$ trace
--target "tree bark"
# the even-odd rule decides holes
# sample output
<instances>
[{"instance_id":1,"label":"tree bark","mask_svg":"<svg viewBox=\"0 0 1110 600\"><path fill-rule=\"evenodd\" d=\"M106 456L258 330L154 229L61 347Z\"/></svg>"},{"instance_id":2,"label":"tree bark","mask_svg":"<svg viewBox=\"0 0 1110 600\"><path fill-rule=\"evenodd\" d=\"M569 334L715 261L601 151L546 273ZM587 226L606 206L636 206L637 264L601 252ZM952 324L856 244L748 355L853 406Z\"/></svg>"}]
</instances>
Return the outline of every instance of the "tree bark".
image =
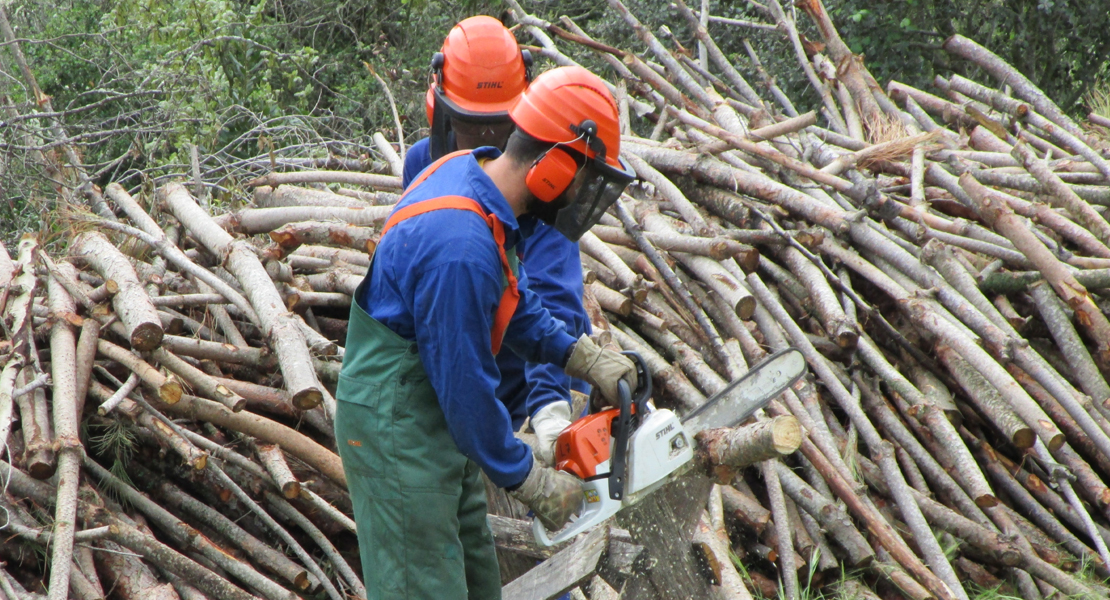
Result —
<instances>
[{"instance_id":1,"label":"tree bark","mask_svg":"<svg viewBox=\"0 0 1110 600\"><path fill-rule=\"evenodd\" d=\"M1034 84L1022 74L992 52L972 40L957 34L947 39L942 46L947 51L972 62L986 71L996 79L1013 87L1015 94L1030 103L1036 110L1081 139L1085 137L1084 132L1068 117Z\"/></svg>"},{"instance_id":2,"label":"tree bark","mask_svg":"<svg viewBox=\"0 0 1110 600\"><path fill-rule=\"evenodd\" d=\"M369 187L401 190L401 177L343 171L295 171L278 173L274 172L247 182L246 187L273 186L289 184L319 182L324 183L336 183Z\"/></svg>"},{"instance_id":3,"label":"tree bark","mask_svg":"<svg viewBox=\"0 0 1110 600\"><path fill-rule=\"evenodd\" d=\"M287 252L291 252L304 244L333 244L362 251L372 255L376 246L378 235L374 228L362 227L327 221L305 221L290 223L269 233L270 238Z\"/></svg>"},{"instance_id":4,"label":"tree bark","mask_svg":"<svg viewBox=\"0 0 1110 600\"><path fill-rule=\"evenodd\" d=\"M778 473L783 490L804 510L815 518L828 532L836 543L847 553L850 566L854 568L865 567L871 563L875 555L870 545L851 521L844 509L816 491L791 470L780 462L776 462L775 467Z\"/></svg>"},{"instance_id":5,"label":"tree bark","mask_svg":"<svg viewBox=\"0 0 1110 600\"><path fill-rule=\"evenodd\" d=\"M1043 320L1061 352L1071 368L1071 373L1084 391L1091 396L1097 406L1105 413L1110 412L1110 387L1089 354L1086 346L1077 334L1060 301L1049 286L1043 283L1032 285L1031 293Z\"/></svg>"},{"instance_id":6,"label":"tree bark","mask_svg":"<svg viewBox=\"0 0 1110 600\"><path fill-rule=\"evenodd\" d=\"M960 179L960 184L972 198L980 215L1013 242L1037 267L1067 305L1076 311L1078 321L1096 342L1100 360L1110 365L1110 322L1094 302L1089 293L1075 278L1028 229L1014 217L1012 210L991 191L980 184L969 175L965 174Z\"/></svg>"},{"instance_id":7,"label":"tree bark","mask_svg":"<svg viewBox=\"0 0 1110 600\"><path fill-rule=\"evenodd\" d=\"M273 445L257 445L256 452L260 461L277 484L285 498L292 499L299 497L302 490L300 482L295 478L284 457L279 446Z\"/></svg>"},{"instance_id":8,"label":"tree bark","mask_svg":"<svg viewBox=\"0 0 1110 600\"><path fill-rule=\"evenodd\" d=\"M758 422L752 425L730 429L713 429L700 432L696 436L698 443L698 451L704 463L709 467L724 466L735 468L740 468L791 454L797 450L801 443L802 432L797 420L791 417L782 416Z\"/></svg>"},{"instance_id":9,"label":"tree bark","mask_svg":"<svg viewBox=\"0 0 1110 600\"><path fill-rule=\"evenodd\" d=\"M185 394L177 404L160 406L166 411L200 421L205 421L253 436L269 443L281 446L283 450L305 462L336 483L346 486L346 480L339 457L307 436L286 426L261 416L246 412L235 413L221 404Z\"/></svg>"},{"instance_id":10,"label":"tree bark","mask_svg":"<svg viewBox=\"0 0 1110 600\"><path fill-rule=\"evenodd\" d=\"M75 387L75 413L78 423L82 421L86 395L97 350L97 342L100 330L100 323L93 319L85 319L81 326L80 335L77 342L75 361L75 373L74 377Z\"/></svg>"},{"instance_id":11,"label":"tree bark","mask_svg":"<svg viewBox=\"0 0 1110 600\"><path fill-rule=\"evenodd\" d=\"M127 329L127 336L132 348L143 353L158 347L163 336L163 330L156 310L127 258L104 235L97 232L87 232L79 236L74 240L72 252L86 261L106 280L115 281L119 288L112 298L113 307L116 314Z\"/></svg>"},{"instance_id":12,"label":"tree bark","mask_svg":"<svg viewBox=\"0 0 1110 600\"><path fill-rule=\"evenodd\" d=\"M180 383L173 379L165 376L141 359L124 349L101 338L98 342L98 353L128 368L137 375L146 384L155 391L160 399L167 404L174 404L181 399L183 391Z\"/></svg>"},{"instance_id":13,"label":"tree bark","mask_svg":"<svg viewBox=\"0 0 1110 600\"><path fill-rule=\"evenodd\" d=\"M81 458L84 449L78 434L79 417L76 409L76 340L70 323L63 318L57 318L51 329L51 368L53 381L52 398L55 433L58 447L58 492L55 507L50 578L48 600L66 600L68 596L70 573L73 562L73 544L76 527L76 513L78 482ZM52 279L48 282L49 304L53 314L73 313L76 309L74 302L58 282ZM58 268L73 270L72 265L64 264Z\"/></svg>"},{"instance_id":14,"label":"tree bark","mask_svg":"<svg viewBox=\"0 0 1110 600\"><path fill-rule=\"evenodd\" d=\"M24 460L29 473L37 479L47 479L54 475L57 465L53 445L53 433L46 406L46 393L41 387L36 389L15 399L19 407L24 445ZM34 372L33 367L24 367L21 375L22 381L17 378L17 383L24 384L30 381Z\"/></svg>"},{"instance_id":15,"label":"tree bark","mask_svg":"<svg viewBox=\"0 0 1110 600\"><path fill-rule=\"evenodd\" d=\"M83 500L78 502L78 518L90 527L109 526L109 540L193 582L199 589L219 600L257 600L253 596L236 587L217 575L157 540L151 535L142 532L101 507L91 505ZM32 499L38 504L49 507L53 505L55 494L52 486L37 481L5 462L0 461L0 477L9 482L10 489L15 495Z\"/></svg>"},{"instance_id":16,"label":"tree bark","mask_svg":"<svg viewBox=\"0 0 1110 600\"><path fill-rule=\"evenodd\" d=\"M207 374L183 360L164 348L158 348L151 355L165 368L170 371L191 387L196 392L209 399L214 400L226 406L234 412L240 412L246 405L246 400L230 389L221 384Z\"/></svg>"},{"instance_id":17,"label":"tree bark","mask_svg":"<svg viewBox=\"0 0 1110 600\"><path fill-rule=\"evenodd\" d=\"M366 192L341 188L335 192L287 185L278 187L260 186L255 188L253 196L255 205L261 208L274 208L288 206L309 206L357 208L395 204L399 196L388 192Z\"/></svg>"},{"instance_id":18,"label":"tree bark","mask_svg":"<svg viewBox=\"0 0 1110 600\"><path fill-rule=\"evenodd\" d=\"M227 233L217 228L211 219L195 204L185 188L179 185L173 185L162 189L162 198L186 228L199 238L207 249L223 259L228 268L239 280L259 317L264 335L277 354L287 389L291 392L293 405L304 410L318 405L323 399L305 339L292 316L285 312L281 299L257 257L245 242L233 240Z\"/></svg>"},{"instance_id":19,"label":"tree bark","mask_svg":"<svg viewBox=\"0 0 1110 600\"><path fill-rule=\"evenodd\" d=\"M218 511L188 495L168 481L163 481L155 487L158 498L168 506L202 521L238 547L258 564L293 585L297 589L311 594L320 585L303 567L299 567L280 552L251 535Z\"/></svg>"}]
</instances>

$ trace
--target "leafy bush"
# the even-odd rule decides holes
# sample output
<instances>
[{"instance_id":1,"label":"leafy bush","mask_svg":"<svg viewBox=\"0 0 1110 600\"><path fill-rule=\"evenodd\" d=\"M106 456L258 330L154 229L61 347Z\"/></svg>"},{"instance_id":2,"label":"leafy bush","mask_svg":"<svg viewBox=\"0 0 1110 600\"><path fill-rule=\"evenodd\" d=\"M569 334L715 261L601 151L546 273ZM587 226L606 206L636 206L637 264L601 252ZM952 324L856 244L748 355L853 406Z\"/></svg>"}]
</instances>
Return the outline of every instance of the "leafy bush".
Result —
<instances>
[{"instance_id":1,"label":"leafy bush","mask_svg":"<svg viewBox=\"0 0 1110 600\"><path fill-rule=\"evenodd\" d=\"M52 3L21 2L7 8L41 88L50 97L94 182L119 181L132 188L189 173L189 145L200 147L202 174L226 200L238 179L280 157L373 157L370 133L380 130L393 140L397 134L386 96L368 67L380 74L393 91L408 144L426 135L423 97L428 81L428 60L454 22L477 13L509 18L498 0L59 0ZM894 78L927 90L934 75L967 70L939 48L945 37L958 32L979 41L1019 68L1069 112L1083 115L1095 81L1110 82L1110 12L1103 3L1078 0L887 0L827 0L826 5L847 44L861 55L881 83ZM38 119L22 119L2 135L0 220L8 231L33 227L52 207L58 191L41 170L34 151L58 152ZM721 48L757 90L773 81L804 111L819 101L798 67L792 47L780 32L712 23L710 29ZM525 10L557 24L564 14L602 43L642 53L647 50L606 3L595 0L522 0ZM667 1L627 0L630 10L669 45L679 42L696 53L692 33ZM747 0L713 0L711 14L767 23L762 4ZM609 79L616 76L599 56L579 45L560 43L565 53ZM34 112L28 90L9 84L8 116ZM743 44L748 39L765 66L767 79L755 69ZM798 14L799 29L810 40L820 39L807 18ZM8 82L22 81L12 64L5 62ZM534 44L530 35L517 33L522 45Z\"/></svg>"}]
</instances>

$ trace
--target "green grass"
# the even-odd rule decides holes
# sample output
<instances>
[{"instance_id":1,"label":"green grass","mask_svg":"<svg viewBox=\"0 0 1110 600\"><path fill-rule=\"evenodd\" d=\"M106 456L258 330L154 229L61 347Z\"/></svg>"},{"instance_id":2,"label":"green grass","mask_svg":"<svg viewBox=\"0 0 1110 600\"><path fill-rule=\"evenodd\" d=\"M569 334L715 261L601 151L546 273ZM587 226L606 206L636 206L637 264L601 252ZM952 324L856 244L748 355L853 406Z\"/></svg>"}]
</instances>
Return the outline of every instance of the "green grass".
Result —
<instances>
[{"instance_id":1,"label":"green grass","mask_svg":"<svg viewBox=\"0 0 1110 600\"><path fill-rule=\"evenodd\" d=\"M1086 103L1090 111L1107 118L1110 118L1110 80L1104 80L1094 83L1086 97Z\"/></svg>"}]
</instances>

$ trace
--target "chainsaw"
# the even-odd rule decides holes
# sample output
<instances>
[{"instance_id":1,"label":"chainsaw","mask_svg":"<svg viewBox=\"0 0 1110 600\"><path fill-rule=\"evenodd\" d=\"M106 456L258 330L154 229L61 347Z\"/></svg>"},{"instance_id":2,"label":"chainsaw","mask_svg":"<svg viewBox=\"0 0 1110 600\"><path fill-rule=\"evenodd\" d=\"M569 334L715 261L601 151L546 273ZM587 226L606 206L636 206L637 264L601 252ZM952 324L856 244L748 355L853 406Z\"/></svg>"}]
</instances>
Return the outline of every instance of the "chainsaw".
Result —
<instances>
[{"instance_id":1,"label":"chainsaw","mask_svg":"<svg viewBox=\"0 0 1110 600\"><path fill-rule=\"evenodd\" d=\"M680 418L672 410L655 407L652 401L652 378L645 361L635 352L625 352L637 366L638 388L632 391L625 381L619 381L620 406L587 415L568 426L557 438L555 457L557 469L574 475L583 481L584 509L558 532L548 532L538 519L533 519L533 532L537 543L546 546L556 545L596 526L625 508L637 503L693 464L694 453L693 438L701 430L735 426L749 417L796 382L805 372L806 362L798 350L788 349L772 355L695 410Z\"/></svg>"}]
</instances>

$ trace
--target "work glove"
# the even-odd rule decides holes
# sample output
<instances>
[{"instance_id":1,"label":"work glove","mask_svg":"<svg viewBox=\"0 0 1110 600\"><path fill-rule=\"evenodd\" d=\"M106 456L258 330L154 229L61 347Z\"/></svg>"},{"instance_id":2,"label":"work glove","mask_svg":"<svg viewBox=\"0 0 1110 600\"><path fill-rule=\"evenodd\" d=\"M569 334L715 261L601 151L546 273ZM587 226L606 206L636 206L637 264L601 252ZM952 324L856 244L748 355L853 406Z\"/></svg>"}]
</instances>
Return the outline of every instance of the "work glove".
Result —
<instances>
[{"instance_id":1,"label":"work glove","mask_svg":"<svg viewBox=\"0 0 1110 600\"><path fill-rule=\"evenodd\" d=\"M601 348L586 335L582 335L574 345L564 370L567 375L585 380L598 389L602 397L609 406L619 406L620 398L617 384L622 378L628 383L630 391L637 388L637 377L635 365L631 359L617 352Z\"/></svg>"},{"instance_id":2,"label":"work glove","mask_svg":"<svg viewBox=\"0 0 1110 600\"><path fill-rule=\"evenodd\" d=\"M570 474L546 467L534 462L532 468L524 482L516 490L510 491L511 495L531 509L534 514L549 531L558 531L575 515L580 513L584 505L584 497L580 480Z\"/></svg>"},{"instance_id":3,"label":"work glove","mask_svg":"<svg viewBox=\"0 0 1110 600\"><path fill-rule=\"evenodd\" d=\"M563 401L556 401L544 406L533 415L530 421L537 438L537 444L534 448L538 458L546 465L550 466L554 465L555 448L558 437L567 426L571 425L571 407L569 402Z\"/></svg>"}]
</instances>

